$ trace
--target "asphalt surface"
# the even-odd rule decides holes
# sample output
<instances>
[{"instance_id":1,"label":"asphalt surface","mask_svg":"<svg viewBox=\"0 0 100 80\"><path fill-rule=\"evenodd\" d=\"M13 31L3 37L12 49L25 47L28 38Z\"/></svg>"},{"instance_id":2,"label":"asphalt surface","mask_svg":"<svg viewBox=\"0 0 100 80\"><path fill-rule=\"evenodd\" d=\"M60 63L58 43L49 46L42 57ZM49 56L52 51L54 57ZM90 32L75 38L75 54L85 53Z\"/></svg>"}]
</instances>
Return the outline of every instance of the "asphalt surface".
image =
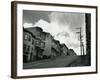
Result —
<instances>
[{"instance_id":1,"label":"asphalt surface","mask_svg":"<svg viewBox=\"0 0 100 80\"><path fill-rule=\"evenodd\" d=\"M64 67L68 66L72 63L79 59L81 57L79 56L75 56L77 55L73 56L64 56L51 59L43 60L33 62L25 63L23 64L23 68L26 69L33 69L36 68L34 69L39 68L51 68L60 67Z\"/></svg>"}]
</instances>

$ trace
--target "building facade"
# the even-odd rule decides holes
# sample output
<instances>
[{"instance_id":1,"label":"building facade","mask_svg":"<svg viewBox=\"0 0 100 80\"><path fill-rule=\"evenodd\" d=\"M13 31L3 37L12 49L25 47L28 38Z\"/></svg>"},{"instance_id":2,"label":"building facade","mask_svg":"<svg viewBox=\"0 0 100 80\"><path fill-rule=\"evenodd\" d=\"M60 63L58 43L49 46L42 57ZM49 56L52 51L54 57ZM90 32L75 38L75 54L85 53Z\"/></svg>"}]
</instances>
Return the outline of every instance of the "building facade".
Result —
<instances>
[{"instance_id":1,"label":"building facade","mask_svg":"<svg viewBox=\"0 0 100 80\"><path fill-rule=\"evenodd\" d=\"M73 49L68 49L68 55L71 56L76 55L76 54Z\"/></svg>"},{"instance_id":2,"label":"building facade","mask_svg":"<svg viewBox=\"0 0 100 80\"><path fill-rule=\"evenodd\" d=\"M59 44L61 43L57 40L55 40L51 34L43 31L42 28L41 28L37 26L38 27L27 28L23 29L23 61L26 62L38 60L52 58L56 57L61 56L73 55L72 51L68 49L66 45L64 44ZM70 51L71 53L71 54L69 53Z\"/></svg>"},{"instance_id":3,"label":"building facade","mask_svg":"<svg viewBox=\"0 0 100 80\"><path fill-rule=\"evenodd\" d=\"M23 62L27 62L35 60L35 54L36 56L35 49L35 44L34 46L35 42L34 44L35 40L35 36L33 36L33 34L24 29L23 30Z\"/></svg>"},{"instance_id":4,"label":"building facade","mask_svg":"<svg viewBox=\"0 0 100 80\"><path fill-rule=\"evenodd\" d=\"M62 50L61 49L62 55L63 56L69 55L68 54L68 47L64 44L62 44L60 45Z\"/></svg>"}]
</instances>

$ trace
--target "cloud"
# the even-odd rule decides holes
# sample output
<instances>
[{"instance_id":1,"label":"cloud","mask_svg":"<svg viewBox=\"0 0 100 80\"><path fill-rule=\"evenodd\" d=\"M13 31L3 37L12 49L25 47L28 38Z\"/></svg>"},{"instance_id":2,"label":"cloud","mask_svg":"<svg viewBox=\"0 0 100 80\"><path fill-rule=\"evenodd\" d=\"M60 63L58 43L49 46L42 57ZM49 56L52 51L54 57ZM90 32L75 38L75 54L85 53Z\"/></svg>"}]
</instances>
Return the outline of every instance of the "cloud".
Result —
<instances>
[{"instance_id":1,"label":"cloud","mask_svg":"<svg viewBox=\"0 0 100 80\"><path fill-rule=\"evenodd\" d=\"M57 36L59 37L60 36L70 37L70 36L68 32L61 32L56 35Z\"/></svg>"},{"instance_id":2,"label":"cloud","mask_svg":"<svg viewBox=\"0 0 100 80\"><path fill-rule=\"evenodd\" d=\"M66 27L67 24L67 27L70 26L69 28L73 30L78 27L80 27L84 25L85 18L85 14L83 13L71 13L67 12L69 13L66 13L62 12L64 13L60 12L59 13L57 12L52 12L49 16L50 21L52 22L56 22L60 25L64 27Z\"/></svg>"},{"instance_id":3,"label":"cloud","mask_svg":"<svg viewBox=\"0 0 100 80\"><path fill-rule=\"evenodd\" d=\"M27 22L23 24L24 28L31 27L33 27L33 24L31 23L27 23Z\"/></svg>"},{"instance_id":4,"label":"cloud","mask_svg":"<svg viewBox=\"0 0 100 80\"><path fill-rule=\"evenodd\" d=\"M23 24L27 22L28 23L30 23L35 24L38 20L43 19L49 22L49 18L48 15L52 12L48 11L44 11L30 10L23 10Z\"/></svg>"}]
</instances>

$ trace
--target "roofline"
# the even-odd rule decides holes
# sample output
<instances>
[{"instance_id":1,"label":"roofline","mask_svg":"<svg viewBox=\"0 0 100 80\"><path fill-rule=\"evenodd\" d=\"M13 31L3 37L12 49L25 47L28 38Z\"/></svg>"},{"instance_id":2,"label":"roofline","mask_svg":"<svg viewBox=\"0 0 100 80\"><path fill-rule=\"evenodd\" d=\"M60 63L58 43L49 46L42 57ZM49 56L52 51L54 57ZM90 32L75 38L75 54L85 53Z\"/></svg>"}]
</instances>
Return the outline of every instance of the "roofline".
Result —
<instances>
[{"instance_id":1,"label":"roofline","mask_svg":"<svg viewBox=\"0 0 100 80\"><path fill-rule=\"evenodd\" d=\"M36 38L36 36L34 35L29 31L24 28L23 27L23 31L27 32L32 35L32 37Z\"/></svg>"}]
</instances>

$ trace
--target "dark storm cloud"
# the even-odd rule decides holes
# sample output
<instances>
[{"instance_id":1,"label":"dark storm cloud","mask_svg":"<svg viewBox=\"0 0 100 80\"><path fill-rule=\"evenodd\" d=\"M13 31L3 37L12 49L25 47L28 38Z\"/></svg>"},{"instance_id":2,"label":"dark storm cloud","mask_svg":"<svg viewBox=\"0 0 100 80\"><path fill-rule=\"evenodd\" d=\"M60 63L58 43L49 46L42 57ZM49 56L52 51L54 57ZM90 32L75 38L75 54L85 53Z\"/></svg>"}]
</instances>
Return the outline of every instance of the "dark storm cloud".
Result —
<instances>
[{"instance_id":1,"label":"dark storm cloud","mask_svg":"<svg viewBox=\"0 0 100 80\"><path fill-rule=\"evenodd\" d=\"M34 24L35 23L39 20L41 19L45 20L49 22L49 17L48 16L51 12L44 11L46 12L42 11L35 11L31 10L33 11L29 10L23 10L23 24L26 23L30 23Z\"/></svg>"}]
</instances>

